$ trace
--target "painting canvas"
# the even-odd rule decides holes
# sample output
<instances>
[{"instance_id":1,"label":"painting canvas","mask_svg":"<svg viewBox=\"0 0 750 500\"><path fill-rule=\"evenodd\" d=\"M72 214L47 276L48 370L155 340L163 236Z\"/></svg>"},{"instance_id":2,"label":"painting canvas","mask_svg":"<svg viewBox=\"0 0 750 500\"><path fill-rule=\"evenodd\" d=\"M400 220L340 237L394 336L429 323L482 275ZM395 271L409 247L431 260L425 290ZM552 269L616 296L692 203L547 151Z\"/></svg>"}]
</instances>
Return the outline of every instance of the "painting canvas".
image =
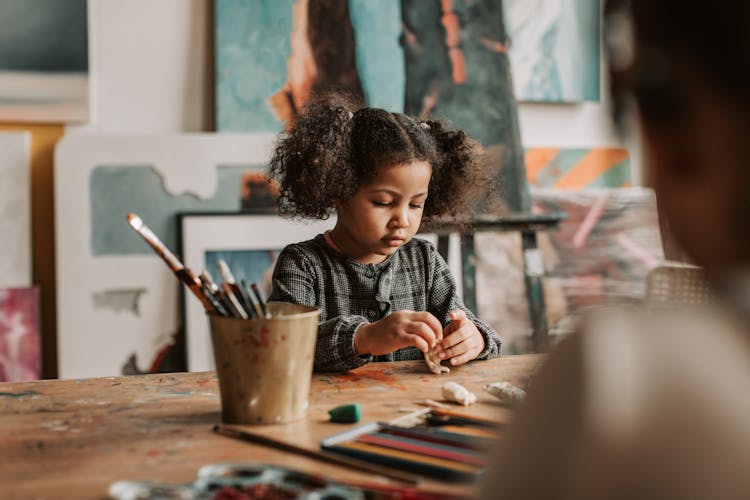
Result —
<instances>
[{"instance_id":1,"label":"painting canvas","mask_svg":"<svg viewBox=\"0 0 750 500\"><path fill-rule=\"evenodd\" d=\"M151 370L166 347L181 336L180 284L163 261L126 223L126 213L135 212L175 252L178 247L177 213L181 211L240 211L244 173L262 172L272 150L273 135L170 134L143 136L74 135L64 137L56 149L56 175L55 196L58 303L59 373L62 378L117 375Z\"/></svg>"},{"instance_id":2,"label":"painting canvas","mask_svg":"<svg viewBox=\"0 0 750 500\"><path fill-rule=\"evenodd\" d=\"M31 256L31 217L29 149L30 145L30 135L26 132L0 132L0 239L2 243L2 251L0 251L0 287L23 287L30 286L32 281Z\"/></svg>"},{"instance_id":3,"label":"painting canvas","mask_svg":"<svg viewBox=\"0 0 750 500\"><path fill-rule=\"evenodd\" d=\"M577 318L588 308L614 303L635 303L644 297L646 273L664 259L654 193L648 188L621 188L617 189L581 189L575 190L533 189L534 210L542 212L565 211L568 215L556 231L539 233L539 247L544 265L544 284L547 321L553 335L567 333L575 328ZM527 304L523 286L523 262L517 234L480 233L476 237L478 314L505 337L505 353L528 353L530 329Z\"/></svg>"},{"instance_id":4,"label":"painting canvas","mask_svg":"<svg viewBox=\"0 0 750 500\"><path fill-rule=\"evenodd\" d=\"M41 375L40 316L40 298L39 289L35 287L27 288L0 288L0 382L26 381L39 379Z\"/></svg>"},{"instance_id":5,"label":"painting canvas","mask_svg":"<svg viewBox=\"0 0 750 500\"><path fill-rule=\"evenodd\" d=\"M331 88L345 89L374 106L396 111L403 110L404 83L403 56L399 42L401 18L398 0L381 0L377 2L366 0L215 0L216 116L217 130L224 132L278 132L286 121L294 116L314 92Z\"/></svg>"},{"instance_id":6,"label":"painting canvas","mask_svg":"<svg viewBox=\"0 0 750 500\"><path fill-rule=\"evenodd\" d=\"M48 122L86 122L89 115L88 96L89 92L88 31L87 0L3 0L0 4L0 121Z\"/></svg>"},{"instance_id":7,"label":"painting canvas","mask_svg":"<svg viewBox=\"0 0 750 500\"><path fill-rule=\"evenodd\" d=\"M215 7L216 84L217 131L277 132L294 116L316 91L342 88L362 97L367 105L408 113L426 119L431 117L443 119L464 130L484 146L490 157L488 164L502 194L502 203L485 202L476 208L482 211L507 209L519 211L528 209L529 201L522 169L523 161L507 51L502 2L487 0L443 2L436 0L280 0L216 0Z\"/></svg>"},{"instance_id":8,"label":"painting canvas","mask_svg":"<svg viewBox=\"0 0 750 500\"><path fill-rule=\"evenodd\" d=\"M600 97L600 0L503 0L506 16L507 41L513 72L515 95L519 101L556 102L598 101Z\"/></svg>"},{"instance_id":9,"label":"painting canvas","mask_svg":"<svg viewBox=\"0 0 750 500\"><path fill-rule=\"evenodd\" d=\"M617 148L528 148L524 153L527 181L532 188L578 189L612 188L628 187L632 185L628 150Z\"/></svg>"}]
</instances>

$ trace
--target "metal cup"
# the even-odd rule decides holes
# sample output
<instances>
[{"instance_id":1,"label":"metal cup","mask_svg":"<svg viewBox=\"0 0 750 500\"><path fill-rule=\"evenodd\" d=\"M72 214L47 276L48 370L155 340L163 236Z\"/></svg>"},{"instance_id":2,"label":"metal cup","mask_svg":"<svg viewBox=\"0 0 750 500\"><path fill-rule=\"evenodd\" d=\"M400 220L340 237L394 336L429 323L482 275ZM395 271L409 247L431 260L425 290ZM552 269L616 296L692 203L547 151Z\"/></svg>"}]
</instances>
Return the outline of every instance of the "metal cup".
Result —
<instances>
[{"instance_id":1,"label":"metal cup","mask_svg":"<svg viewBox=\"0 0 750 500\"><path fill-rule=\"evenodd\" d=\"M320 310L310 306L270 301L267 305L271 319L239 319L209 315L214 357L220 390L222 411L222 422L232 424L272 424L288 422L304 418L307 409Z\"/></svg>"}]
</instances>

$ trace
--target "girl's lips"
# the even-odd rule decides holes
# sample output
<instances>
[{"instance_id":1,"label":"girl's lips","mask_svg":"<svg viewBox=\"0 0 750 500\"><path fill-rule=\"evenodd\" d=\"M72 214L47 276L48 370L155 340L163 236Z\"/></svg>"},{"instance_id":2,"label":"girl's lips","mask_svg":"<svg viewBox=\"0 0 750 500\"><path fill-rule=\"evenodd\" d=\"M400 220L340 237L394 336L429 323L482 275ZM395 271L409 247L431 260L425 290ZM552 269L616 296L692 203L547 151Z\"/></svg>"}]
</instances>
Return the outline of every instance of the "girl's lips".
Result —
<instances>
[{"instance_id":1,"label":"girl's lips","mask_svg":"<svg viewBox=\"0 0 750 500\"><path fill-rule=\"evenodd\" d=\"M384 241L390 246L394 247L399 246L403 244L404 240L403 238L384 238L383 241Z\"/></svg>"}]
</instances>

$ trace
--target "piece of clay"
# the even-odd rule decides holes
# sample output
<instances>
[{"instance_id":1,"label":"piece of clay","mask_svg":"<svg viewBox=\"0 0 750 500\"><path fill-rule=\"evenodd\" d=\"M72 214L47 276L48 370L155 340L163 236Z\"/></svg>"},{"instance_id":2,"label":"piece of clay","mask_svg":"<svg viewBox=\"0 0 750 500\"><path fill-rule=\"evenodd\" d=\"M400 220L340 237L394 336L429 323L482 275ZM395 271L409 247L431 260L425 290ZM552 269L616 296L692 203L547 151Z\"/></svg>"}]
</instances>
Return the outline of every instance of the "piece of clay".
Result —
<instances>
[{"instance_id":1,"label":"piece of clay","mask_svg":"<svg viewBox=\"0 0 750 500\"><path fill-rule=\"evenodd\" d=\"M450 368L446 366L441 365L441 361L438 356L438 352L435 348L431 348L428 352L424 354L425 361L428 367L433 374L450 373Z\"/></svg>"},{"instance_id":2,"label":"piece of clay","mask_svg":"<svg viewBox=\"0 0 750 500\"><path fill-rule=\"evenodd\" d=\"M502 403L513 404L519 403L526 397L526 392L522 389L508 382L501 381L488 384L483 387L485 391L499 399Z\"/></svg>"},{"instance_id":3,"label":"piece of clay","mask_svg":"<svg viewBox=\"0 0 750 500\"><path fill-rule=\"evenodd\" d=\"M462 386L454 382L445 382L442 387L442 394L444 399L466 406L473 404L477 401L476 395L466 389Z\"/></svg>"}]
</instances>

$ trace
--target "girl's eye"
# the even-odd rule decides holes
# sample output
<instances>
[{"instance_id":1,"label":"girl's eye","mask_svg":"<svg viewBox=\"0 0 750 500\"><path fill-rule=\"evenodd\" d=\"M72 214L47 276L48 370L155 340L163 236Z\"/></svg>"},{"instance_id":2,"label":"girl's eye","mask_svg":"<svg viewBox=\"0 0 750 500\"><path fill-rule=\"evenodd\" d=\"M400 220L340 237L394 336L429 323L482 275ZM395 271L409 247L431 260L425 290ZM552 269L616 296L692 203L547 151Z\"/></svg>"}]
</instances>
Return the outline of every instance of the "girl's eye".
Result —
<instances>
[{"instance_id":1,"label":"girl's eye","mask_svg":"<svg viewBox=\"0 0 750 500\"><path fill-rule=\"evenodd\" d=\"M423 207L423 205L421 204L410 204L410 207L413 208L418 209Z\"/></svg>"},{"instance_id":2,"label":"girl's eye","mask_svg":"<svg viewBox=\"0 0 750 500\"><path fill-rule=\"evenodd\" d=\"M389 202L377 201L373 201L373 204L377 206L383 207L387 207L391 205L391 203Z\"/></svg>"}]
</instances>

